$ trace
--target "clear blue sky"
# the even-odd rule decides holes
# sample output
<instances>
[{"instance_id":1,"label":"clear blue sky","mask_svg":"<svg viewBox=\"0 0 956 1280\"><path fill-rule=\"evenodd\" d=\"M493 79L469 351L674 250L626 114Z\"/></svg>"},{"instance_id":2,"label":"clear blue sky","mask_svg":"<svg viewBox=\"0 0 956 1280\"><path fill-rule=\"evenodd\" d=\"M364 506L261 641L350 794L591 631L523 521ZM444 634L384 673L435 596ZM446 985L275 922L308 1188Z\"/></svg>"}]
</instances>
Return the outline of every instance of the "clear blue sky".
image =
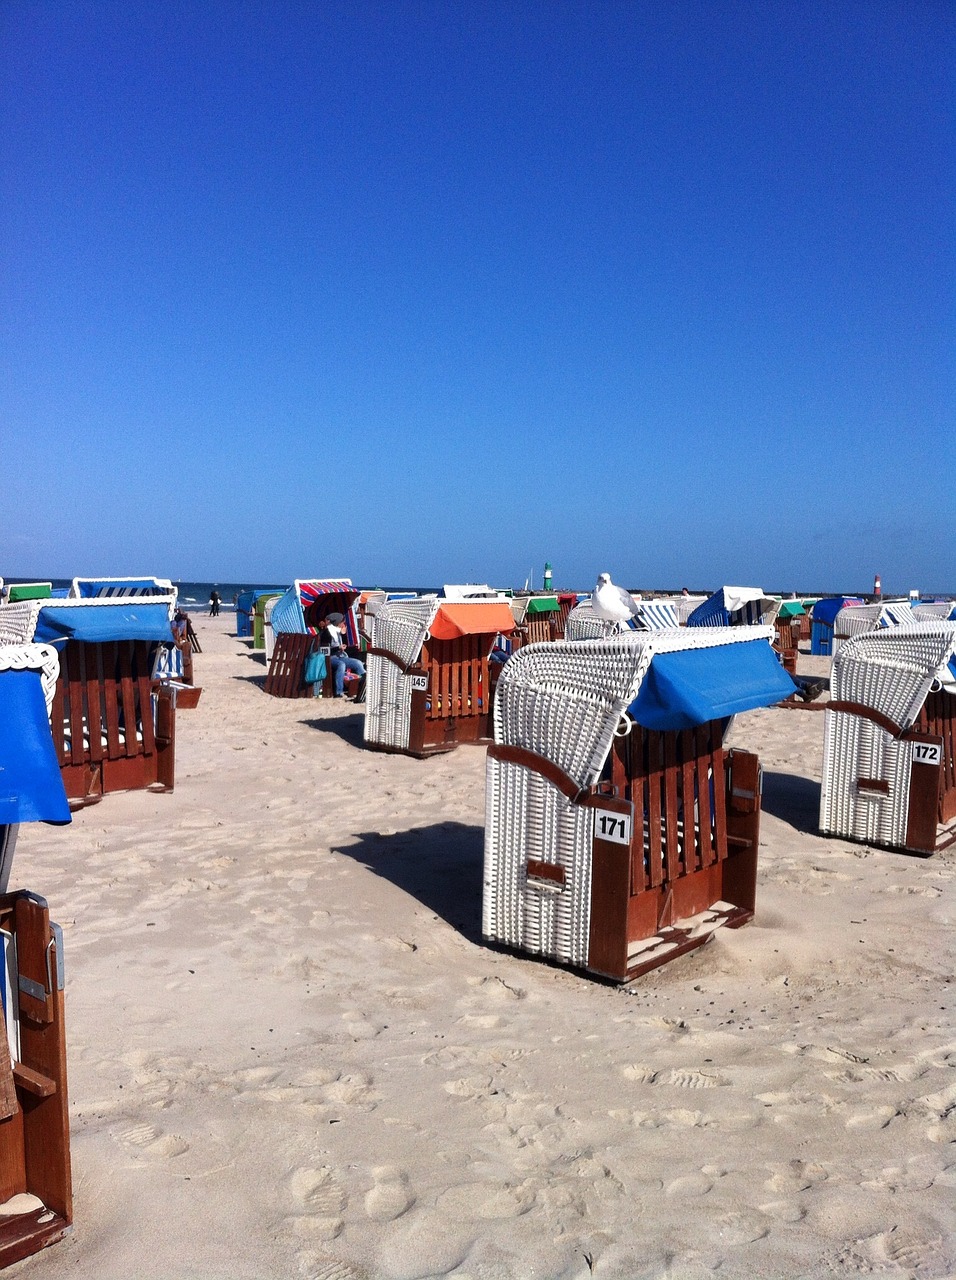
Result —
<instances>
[{"instance_id":1,"label":"clear blue sky","mask_svg":"<svg viewBox=\"0 0 956 1280\"><path fill-rule=\"evenodd\" d=\"M956 10L950 0L653 0L418 0L157 0L6 0L0 8L0 374L0 575L150 572L174 578L272 582L343 573L364 584L479 580L517 586L552 560L556 583L588 588L602 569L629 586L748 584L802 590L869 589L878 570L885 591L956 589L954 397L954 105Z\"/></svg>"}]
</instances>

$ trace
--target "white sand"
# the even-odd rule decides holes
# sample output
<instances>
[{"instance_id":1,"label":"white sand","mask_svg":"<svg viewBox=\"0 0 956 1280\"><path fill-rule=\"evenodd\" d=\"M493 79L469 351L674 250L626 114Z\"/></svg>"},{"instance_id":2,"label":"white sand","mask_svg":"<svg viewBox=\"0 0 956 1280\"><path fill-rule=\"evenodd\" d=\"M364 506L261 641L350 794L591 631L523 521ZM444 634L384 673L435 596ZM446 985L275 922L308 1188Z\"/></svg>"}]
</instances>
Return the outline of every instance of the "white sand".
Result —
<instances>
[{"instance_id":1,"label":"white sand","mask_svg":"<svg viewBox=\"0 0 956 1280\"><path fill-rule=\"evenodd\" d=\"M471 747L425 762L363 750L360 709L343 703L272 700L255 681L265 672L226 617L197 620L204 651L195 661L203 701L179 717L175 794L117 794L76 815L71 828L22 827L11 884L43 893L65 931L75 1213L73 1236L9 1272L53 1279L308 1277L316 1280L569 1277L950 1276L956 1269L956 1040L951 1010L954 851L925 861L815 836L823 723L820 713L764 710L739 718L733 737L759 753L766 773L757 919L622 990L481 944L479 923L485 752Z\"/></svg>"}]
</instances>

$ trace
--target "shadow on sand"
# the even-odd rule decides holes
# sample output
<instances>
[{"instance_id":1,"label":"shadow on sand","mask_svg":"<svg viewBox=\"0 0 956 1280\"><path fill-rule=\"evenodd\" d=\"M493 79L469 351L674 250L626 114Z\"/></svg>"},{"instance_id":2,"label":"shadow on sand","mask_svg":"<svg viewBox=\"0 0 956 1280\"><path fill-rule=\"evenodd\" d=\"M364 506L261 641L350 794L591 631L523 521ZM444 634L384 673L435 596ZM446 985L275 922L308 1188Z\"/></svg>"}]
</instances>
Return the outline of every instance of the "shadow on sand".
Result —
<instances>
[{"instance_id":1,"label":"shadow on sand","mask_svg":"<svg viewBox=\"0 0 956 1280\"><path fill-rule=\"evenodd\" d=\"M331 716L327 719L307 719L301 722L306 727L337 735L344 741L354 746L362 747L364 740L364 715L360 713L355 713L344 716L340 715Z\"/></svg>"},{"instance_id":2,"label":"shadow on sand","mask_svg":"<svg viewBox=\"0 0 956 1280\"><path fill-rule=\"evenodd\" d=\"M821 783L798 775L765 771L763 775L763 790L762 809L792 826L803 834L818 834Z\"/></svg>"},{"instance_id":3,"label":"shadow on sand","mask_svg":"<svg viewBox=\"0 0 956 1280\"><path fill-rule=\"evenodd\" d=\"M349 856L414 897L472 943L482 944L481 919L483 865L483 828L455 822L444 822L389 835L370 832L359 833L355 843L332 850Z\"/></svg>"}]
</instances>

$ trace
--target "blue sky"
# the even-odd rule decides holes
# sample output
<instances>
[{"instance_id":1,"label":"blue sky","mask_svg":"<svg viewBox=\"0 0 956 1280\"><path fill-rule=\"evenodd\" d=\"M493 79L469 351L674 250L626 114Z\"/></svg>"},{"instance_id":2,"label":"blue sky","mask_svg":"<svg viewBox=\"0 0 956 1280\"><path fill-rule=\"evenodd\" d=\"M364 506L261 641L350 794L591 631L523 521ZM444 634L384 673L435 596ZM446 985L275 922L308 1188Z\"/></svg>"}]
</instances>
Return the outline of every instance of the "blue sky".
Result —
<instances>
[{"instance_id":1,"label":"blue sky","mask_svg":"<svg viewBox=\"0 0 956 1280\"><path fill-rule=\"evenodd\" d=\"M869 589L878 571L885 591L954 590L954 107L956 11L948 1L678 0L509 3L161 0L8 0L0 9L0 458L0 575L153 573L178 579L278 582L342 573L365 585L477 580L517 586L551 560L557 584L588 588L601 570L631 587L716 586L726 582L805 591Z\"/></svg>"}]
</instances>

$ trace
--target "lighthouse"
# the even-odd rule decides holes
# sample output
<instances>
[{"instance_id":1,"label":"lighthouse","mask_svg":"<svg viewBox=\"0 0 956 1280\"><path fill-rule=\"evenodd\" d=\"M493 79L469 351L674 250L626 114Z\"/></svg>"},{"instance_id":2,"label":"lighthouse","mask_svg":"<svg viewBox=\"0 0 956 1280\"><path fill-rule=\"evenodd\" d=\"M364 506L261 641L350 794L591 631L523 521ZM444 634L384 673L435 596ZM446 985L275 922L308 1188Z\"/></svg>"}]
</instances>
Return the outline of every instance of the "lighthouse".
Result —
<instances>
[{"instance_id":1,"label":"lighthouse","mask_svg":"<svg viewBox=\"0 0 956 1280\"><path fill-rule=\"evenodd\" d=\"M546 562L544 569L543 588L544 592L550 592L552 589L552 566L550 562Z\"/></svg>"}]
</instances>

